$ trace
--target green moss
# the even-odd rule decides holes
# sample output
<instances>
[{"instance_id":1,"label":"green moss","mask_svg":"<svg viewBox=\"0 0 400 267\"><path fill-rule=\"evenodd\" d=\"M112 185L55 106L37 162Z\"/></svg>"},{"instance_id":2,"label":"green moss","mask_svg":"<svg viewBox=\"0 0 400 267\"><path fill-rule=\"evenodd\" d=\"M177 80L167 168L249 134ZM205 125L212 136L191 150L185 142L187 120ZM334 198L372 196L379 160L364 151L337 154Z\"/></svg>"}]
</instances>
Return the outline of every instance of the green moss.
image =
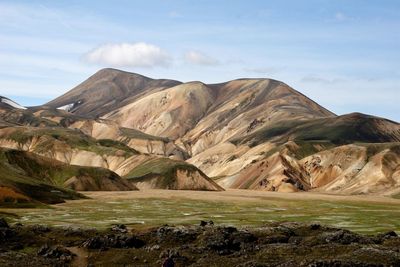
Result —
<instances>
[{"instance_id":1,"label":"green moss","mask_svg":"<svg viewBox=\"0 0 400 267\"><path fill-rule=\"evenodd\" d=\"M69 165L33 154L27 152L14 150L0 149L0 186L8 187L17 192L34 200L39 201L35 205L42 203L57 203L62 202L66 199L77 199L85 196L68 189L63 188L64 182L74 176L87 176L91 177L99 184L102 178L115 179L119 176L106 169L100 168ZM6 206L15 205L21 207L32 204L24 203L13 203L5 201Z\"/></svg>"},{"instance_id":2,"label":"green moss","mask_svg":"<svg viewBox=\"0 0 400 267\"><path fill-rule=\"evenodd\" d=\"M127 128L123 128L123 126L120 130L123 136L124 136L131 139L137 139L152 140L157 141L168 142L170 141L169 138L165 137L161 137L150 135L135 129Z\"/></svg>"},{"instance_id":3,"label":"green moss","mask_svg":"<svg viewBox=\"0 0 400 267\"><path fill-rule=\"evenodd\" d=\"M181 161L174 160L166 158L156 158L158 159L153 159L145 162L141 164L129 172L126 176L129 179L143 176L151 173L154 174L160 174L162 175L178 169L196 170L196 167L185 162Z\"/></svg>"},{"instance_id":4,"label":"green moss","mask_svg":"<svg viewBox=\"0 0 400 267\"><path fill-rule=\"evenodd\" d=\"M135 150L118 141L103 139L97 140L85 134L78 130L54 127L55 128L34 128L18 127L7 137L21 144L24 144L36 137L40 137L41 141L40 146L36 146L35 152L40 153L44 153L52 149L57 143L68 145L71 148L93 152L100 155L113 155L118 151L125 151L125 158L140 153Z\"/></svg>"},{"instance_id":5,"label":"green moss","mask_svg":"<svg viewBox=\"0 0 400 267\"><path fill-rule=\"evenodd\" d=\"M284 147L282 146L279 146L275 147L267 151L262 155L266 156L264 157L267 158L271 156L277 152L278 152Z\"/></svg>"},{"instance_id":6,"label":"green moss","mask_svg":"<svg viewBox=\"0 0 400 267\"><path fill-rule=\"evenodd\" d=\"M217 224L233 225L242 227L249 226L264 226L268 223L272 222L293 221L297 222L318 223L334 226L369 234L391 230L400 231L400 216L398 203L379 203L345 200L344 198L335 200L323 200L286 199L271 195L265 197L257 196L252 197L252 201L248 201L248 197L243 197L244 202L239 198L235 200L231 198L222 198L218 201L208 200L209 194L204 194L204 199L191 199L187 197L186 193L172 192L169 196L162 198L153 197L145 198L120 198L116 192L116 199L90 199L77 202L70 202L63 205L63 209L43 209L27 212L23 210L11 210L21 218L9 218L13 221L20 220L29 224L45 223L51 225L70 225L106 228L115 223L115 218L118 218L118 223L143 227L160 226L166 224L178 225L187 224L197 224L201 220L212 220Z\"/></svg>"},{"instance_id":7,"label":"green moss","mask_svg":"<svg viewBox=\"0 0 400 267\"><path fill-rule=\"evenodd\" d=\"M87 176L91 177L99 182L101 178L106 177L111 178L109 179L115 178L116 174L109 170L98 167L91 167L70 165L54 160L42 157L37 155L22 151L10 150L4 152L9 163L20 168L28 175L35 178L40 181L48 183L57 186L63 186L66 180L74 176L78 177L81 176Z\"/></svg>"},{"instance_id":8,"label":"green moss","mask_svg":"<svg viewBox=\"0 0 400 267\"><path fill-rule=\"evenodd\" d=\"M298 145L298 148L292 149L290 149L293 155L296 159L300 160L313 154L335 147L335 145L330 142L326 141L318 142L309 142L299 141L295 143Z\"/></svg>"},{"instance_id":9,"label":"green moss","mask_svg":"<svg viewBox=\"0 0 400 267\"><path fill-rule=\"evenodd\" d=\"M400 155L400 147L399 143L356 143L356 145L365 147L367 150L367 155L368 159L383 151L384 150L388 149L392 152L396 154Z\"/></svg>"},{"instance_id":10,"label":"green moss","mask_svg":"<svg viewBox=\"0 0 400 267\"><path fill-rule=\"evenodd\" d=\"M86 147L91 144L95 144L96 140L88 136L77 130L62 128L55 127L49 128L41 128L21 127L17 127L8 137L8 138L15 141L19 143L25 143L30 140L34 137L38 137L49 136L49 142L55 139L59 141L64 142L69 145L73 147Z\"/></svg>"},{"instance_id":11,"label":"green moss","mask_svg":"<svg viewBox=\"0 0 400 267\"><path fill-rule=\"evenodd\" d=\"M158 182L157 187L162 188L166 188L175 182L176 178L176 174L178 170L199 171L196 167L192 165L185 162L181 161L172 160L167 158L157 158L145 162L141 164L129 172L124 178L131 179L137 182L144 181L155 176L159 176L163 179L159 179Z\"/></svg>"},{"instance_id":12,"label":"green moss","mask_svg":"<svg viewBox=\"0 0 400 267\"><path fill-rule=\"evenodd\" d=\"M109 139L100 139L96 141L100 146L104 148L109 148L113 153L117 149L127 152L129 154L139 154L139 152L132 148L131 148L123 143L121 142Z\"/></svg>"},{"instance_id":13,"label":"green moss","mask_svg":"<svg viewBox=\"0 0 400 267\"><path fill-rule=\"evenodd\" d=\"M4 121L19 125L27 125L35 127L41 126L45 125L43 126L53 127L58 125L57 123L47 119L38 117L34 115L31 111L27 110L13 110L11 111L0 114L0 119L1 117Z\"/></svg>"},{"instance_id":14,"label":"green moss","mask_svg":"<svg viewBox=\"0 0 400 267\"><path fill-rule=\"evenodd\" d=\"M303 122L299 121L281 121L283 122L278 122L274 124L270 125L251 134L242 138L234 139L230 141L236 145L237 145L241 143L250 143L250 146L255 146L266 141L278 136L286 134L288 132L295 127L301 124Z\"/></svg>"}]
</instances>

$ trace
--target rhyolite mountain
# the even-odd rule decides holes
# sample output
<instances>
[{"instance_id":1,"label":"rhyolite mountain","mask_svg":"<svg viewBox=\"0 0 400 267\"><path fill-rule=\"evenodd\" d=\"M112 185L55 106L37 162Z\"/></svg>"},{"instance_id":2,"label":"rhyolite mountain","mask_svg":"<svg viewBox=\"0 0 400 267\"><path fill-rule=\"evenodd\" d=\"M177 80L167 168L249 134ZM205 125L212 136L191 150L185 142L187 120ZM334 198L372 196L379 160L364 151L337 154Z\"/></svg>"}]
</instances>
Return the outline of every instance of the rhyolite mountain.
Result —
<instances>
[{"instance_id":1,"label":"rhyolite mountain","mask_svg":"<svg viewBox=\"0 0 400 267\"><path fill-rule=\"evenodd\" d=\"M139 188L222 190L222 187L286 192L303 191L314 191L349 194L373 194L396 195L400 193L400 124L383 118L357 113L338 116L282 82L270 79L239 79L217 84L206 84L198 81L183 83L175 80L153 79L136 74L113 69L103 69L70 91L42 106L20 109L0 108L0 146L28 151L69 164L107 168ZM46 151L41 150L42 142L48 147ZM37 133L33 137L25 132Z\"/></svg>"}]
</instances>

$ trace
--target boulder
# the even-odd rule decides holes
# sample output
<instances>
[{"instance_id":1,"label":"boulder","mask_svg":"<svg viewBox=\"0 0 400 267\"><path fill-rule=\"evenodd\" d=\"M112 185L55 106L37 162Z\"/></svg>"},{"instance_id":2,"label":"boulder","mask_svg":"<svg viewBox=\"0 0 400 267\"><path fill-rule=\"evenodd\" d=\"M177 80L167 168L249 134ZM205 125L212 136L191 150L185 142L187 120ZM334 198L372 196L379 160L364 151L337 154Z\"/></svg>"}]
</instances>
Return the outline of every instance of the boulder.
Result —
<instances>
[{"instance_id":1,"label":"boulder","mask_svg":"<svg viewBox=\"0 0 400 267\"><path fill-rule=\"evenodd\" d=\"M0 228L9 228L9 226L7 222L4 218L0 218Z\"/></svg>"},{"instance_id":2,"label":"boulder","mask_svg":"<svg viewBox=\"0 0 400 267\"><path fill-rule=\"evenodd\" d=\"M46 258L57 259L64 262L70 262L76 255L67 249L59 245L53 246L44 245L38 250L37 254L41 256Z\"/></svg>"}]
</instances>

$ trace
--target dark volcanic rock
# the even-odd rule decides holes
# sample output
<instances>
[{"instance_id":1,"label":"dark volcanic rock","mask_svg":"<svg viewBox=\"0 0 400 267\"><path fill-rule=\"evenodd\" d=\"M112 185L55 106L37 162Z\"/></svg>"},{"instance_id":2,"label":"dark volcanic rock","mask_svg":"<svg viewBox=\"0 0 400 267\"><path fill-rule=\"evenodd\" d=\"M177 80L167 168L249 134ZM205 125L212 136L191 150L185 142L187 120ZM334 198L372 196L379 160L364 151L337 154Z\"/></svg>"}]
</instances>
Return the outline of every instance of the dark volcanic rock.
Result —
<instances>
[{"instance_id":1,"label":"dark volcanic rock","mask_svg":"<svg viewBox=\"0 0 400 267\"><path fill-rule=\"evenodd\" d=\"M45 245L41 247L37 253L39 255L46 258L53 258L58 259L65 262L70 262L75 255L76 257L76 255L67 249L61 246L53 246L49 247L48 245Z\"/></svg>"},{"instance_id":2,"label":"dark volcanic rock","mask_svg":"<svg viewBox=\"0 0 400 267\"><path fill-rule=\"evenodd\" d=\"M83 236L85 231L80 228L79 228L68 227L64 229L64 236L68 237L69 236Z\"/></svg>"},{"instance_id":3,"label":"dark volcanic rock","mask_svg":"<svg viewBox=\"0 0 400 267\"><path fill-rule=\"evenodd\" d=\"M5 219L4 218L0 218L0 228L9 228L9 226Z\"/></svg>"},{"instance_id":4,"label":"dark volcanic rock","mask_svg":"<svg viewBox=\"0 0 400 267\"><path fill-rule=\"evenodd\" d=\"M393 231L391 231L377 235L377 239L378 238L382 240L384 240L388 239L398 237L397 233Z\"/></svg>"},{"instance_id":5,"label":"dark volcanic rock","mask_svg":"<svg viewBox=\"0 0 400 267\"><path fill-rule=\"evenodd\" d=\"M13 229L5 228L0 228L0 241L3 242L7 241L9 239L15 235L15 231L11 230Z\"/></svg>"},{"instance_id":6,"label":"dark volcanic rock","mask_svg":"<svg viewBox=\"0 0 400 267\"><path fill-rule=\"evenodd\" d=\"M17 234L16 233L13 229L10 228L8 224L4 219L0 218L0 242L5 242Z\"/></svg>"},{"instance_id":7,"label":"dark volcanic rock","mask_svg":"<svg viewBox=\"0 0 400 267\"><path fill-rule=\"evenodd\" d=\"M372 244L373 242L370 238L362 236L358 234L351 232L347 230L339 230L339 231L329 234L326 238L326 242L329 243L339 243L345 245L353 243Z\"/></svg>"},{"instance_id":8,"label":"dark volcanic rock","mask_svg":"<svg viewBox=\"0 0 400 267\"><path fill-rule=\"evenodd\" d=\"M300 266L315 267L383 267L386 265L381 264L377 264L371 263L371 264L363 262L358 261L346 260L319 260L309 263L303 264Z\"/></svg>"},{"instance_id":9,"label":"dark volcanic rock","mask_svg":"<svg viewBox=\"0 0 400 267\"><path fill-rule=\"evenodd\" d=\"M145 242L144 241L139 239L134 236L124 235L118 235L108 234L110 235L98 236L97 236L90 238L83 243L82 246L86 248L93 249L98 249L119 248L140 248L144 246Z\"/></svg>"},{"instance_id":10,"label":"dark volcanic rock","mask_svg":"<svg viewBox=\"0 0 400 267\"><path fill-rule=\"evenodd\" d=\"M16 233L11 229L10 228L8 224L5 220L6 219L0 218L0 242L4 242L5 241L11 237Z\"/></svg>"},{"instance_id":11,"label":"dark volcanic rock","mask_svg":"<svg viewBox=\"0 0 400 267\"><path fill-rule=\"evenodd\" d=\"M171 266L171 267L175 266L175 263L180 264L179 266L186 266L189 261L187 257L180 254L180 252L176 249L168 249L160 253L160 255L159 258L162 259L163 265L161 266Z\"/></svg>"},{"instance_id":12,"label":"dark volcanic rock","mask_svg":"<svg viewBox=\"0 0 400 267\"><path fill-rule=\"evenodd\" d=\"M202 227L209 226L213 226L214 224L214 222L212 220L208 221L201 220L200 222L200 226Z\"/></svg>"},{"instance_id":13,"label":"dark volcanic rock","mask_svg":"<svg viewBox=\"0 0 400 267\"><path fill-rule=\"evenodd\" d=\"M400 266L400 238L393 231L374 236L361 235L350 231L320 226L295 223L276 223L256 228L240 228L217 226L164 226L145 230L133 229L134 234L119 232L125 228L120 226L104 231L72 228L27 226L0 228L0 266L69 266L84 261L83 266L151 266L197 266L202 267L217 266L240 266L244 267L285 266ZM77 253L76 258L72 252Z\"/></svg>"},{"instance_id":14,"label":"dark volcanic rock","mask_svg":"<svg viewBox=\"0 0 400 267\"><path fill-rule=\"evenodd\" d=\"M112 231L122 233L127 233L128 231L126 226L122 224L116 224L118 225L114 225L111 229Z\"/></svg>"},{"instance_id":15,"label":"dark volcanic rock","mask_svg":"<svg viewBox=\"0 0 400 267\"><path fill-rule=\"evenodd\" d=\"M217 227L205 231L204 234L203 241L205 248L209 249L216 252L220 255L228 255L240 250L244 245L246 243L250 243L255 241L258 239L254 235L246 231L239 231L233 227Z\"/></svg>"},{"instance_id":16,"label":"dark volcanic rock","mask_svg":"<svg viewBox=\"0 0 400 267\"><path fill-rule=\"evenodd\" d=\"M200 232L201 229L196 228L184 227L178 227L164 226L155 230L155 234L158 241L159 242L164 242L178 244L184 244L188 242L193 242L197 237Z\"/></svg>"},{"instance_id":17,"label":"dark volcanic rock","mask_svg":"<svg viewBox=\"0 0 400 267\"><path fill-rule=\"evenodd\" d=\"M166 258L163 262L162 267L174 267L175 265L175 263L173 259L168 257L169 258Z\"/></svg>"},{"instance_id":18,"label":"dark volcanic rock","mask_svg":"<svg viewBox=\"0 0 400 267\"><path fill-rule=\"evenodd\" d=\"M30 227L33 232L37 234L46 233L51 231L51 228L49 226L43 225L34 225Z\"/></svg>"}]
</instances>

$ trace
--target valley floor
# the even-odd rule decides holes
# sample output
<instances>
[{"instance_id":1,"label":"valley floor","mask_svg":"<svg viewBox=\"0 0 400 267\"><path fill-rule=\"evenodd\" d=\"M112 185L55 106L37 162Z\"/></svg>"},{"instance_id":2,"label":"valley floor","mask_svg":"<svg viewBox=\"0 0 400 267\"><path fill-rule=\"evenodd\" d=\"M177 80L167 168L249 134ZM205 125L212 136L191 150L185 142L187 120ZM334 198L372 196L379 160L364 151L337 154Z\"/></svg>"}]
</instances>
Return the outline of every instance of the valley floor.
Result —
<instances>
[{"instance_id":1,"label":"valley floor","mask_svg":"<svg viewBox=\"0 0 400 267\"><path fill-rule=\"evenodd\" d=\"M13 222L20 222L24 224L43 224L55 226L68 226L93 227L104 230L114 224L125 224L133 228L142 229L164 225L196 225L201 220L211 220L220 225L232 225L237 227L250 226L259 226L274 222L292 222L319 223L347 229L360 233L373 234L389 230L400 231L400 199L396 199L379 196L347 196L331 195L308 192L304 193L283 193L242 190L229 190L221 192L156 190L145 190L141 191L107 192L84 192L90 199L75 200L45 208L35 209L0 209L4 213L15 214L16 216L7 216Z\"/></svg>"},{"instance_id":2,"label":"valley floor","mask_svg":"<svg viewBox=\"0 0 400 267\"><path fill-rule=\"evenodd\" d=\"M219 201L228 202L258 202L260 203L269 199L271 200L275 199L288 200L297 200L301 201L306 200L337 201L357 201L369 203L377 203L398 204L400 208L400 199L386 197L379 195L348 195L326 194L310 192L301 192L285 193L265 191L248 190L238 189L228 189L225 191L216 192L212 191L201 191L179 190L167 190L147 189L149 190L133 191L127 191L117 192L113 191L103 192L80 192L93 199L103 200L110 199L114 200L123 199L148 198L153 198L172 199L177 198L197 200ZM85 202L87 200L78 200L73 203L81 201Z\"/></svg>"}]
</instances>

